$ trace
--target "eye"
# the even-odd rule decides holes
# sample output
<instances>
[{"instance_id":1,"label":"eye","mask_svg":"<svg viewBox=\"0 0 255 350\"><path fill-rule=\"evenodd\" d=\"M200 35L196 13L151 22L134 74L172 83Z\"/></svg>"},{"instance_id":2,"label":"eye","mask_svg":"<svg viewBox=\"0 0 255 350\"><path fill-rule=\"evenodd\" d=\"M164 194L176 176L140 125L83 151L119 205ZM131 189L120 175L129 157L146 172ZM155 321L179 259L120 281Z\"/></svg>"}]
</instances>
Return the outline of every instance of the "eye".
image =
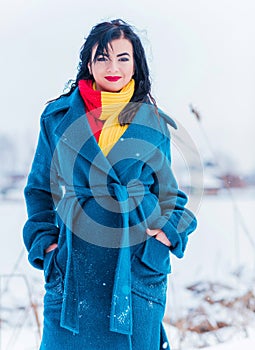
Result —
<instances>
[{"instance_id":1,"label":"eye","mask_svg":"<svg viewBox=\"0 0 255 350\"><path fill-rule=\"evenodd\" d=\"M102 62L103 62L108 60L107 56L103 55L99 55L96 59L97 61Z\"/></svg>"},{"instance_id":2,"label":"eye","mask_svg":"<svg viewBox=\"0 0 255 350\"><path fill-rule=\"evenodd\" d=\"M127 57L123 57L119 59L119 61L124 62L130 61L129 60L129 58Z\"/></svg>"}]
</instances>

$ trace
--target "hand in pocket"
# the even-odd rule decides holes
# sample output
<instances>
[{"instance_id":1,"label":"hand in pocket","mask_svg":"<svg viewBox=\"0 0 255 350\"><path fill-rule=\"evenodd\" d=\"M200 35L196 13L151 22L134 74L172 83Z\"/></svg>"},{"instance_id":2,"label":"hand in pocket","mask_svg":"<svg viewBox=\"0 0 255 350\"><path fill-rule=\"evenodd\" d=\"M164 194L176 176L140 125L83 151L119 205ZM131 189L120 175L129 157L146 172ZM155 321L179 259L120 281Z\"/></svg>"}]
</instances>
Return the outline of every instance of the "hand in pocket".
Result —
<instances>
[{"instance_id":1,"label":"hand in pocket","mask_svg":"<svg viewBox=\"0 0 255 350\"><path fill-rule=\"evenodd\" d=\"M46 250L45 248L45 253L48 253L53 250L57 248L58 247L57 243L55 243L51 244Z\"/></svg>"},{"instance_id":2,"label":"hand in pocket","mask_svg":"<svg viewBox=\"0 0 255 350\"><path fill-rule=\"evenodd\" d=\"M162 230L158 229L152 229L147 228L146 231L146 232L149 236L153 236L154 238L158 240L165 245L169 247L171 246L171 242L168 239L166 235Z\"/></svg>"}]
</instances>

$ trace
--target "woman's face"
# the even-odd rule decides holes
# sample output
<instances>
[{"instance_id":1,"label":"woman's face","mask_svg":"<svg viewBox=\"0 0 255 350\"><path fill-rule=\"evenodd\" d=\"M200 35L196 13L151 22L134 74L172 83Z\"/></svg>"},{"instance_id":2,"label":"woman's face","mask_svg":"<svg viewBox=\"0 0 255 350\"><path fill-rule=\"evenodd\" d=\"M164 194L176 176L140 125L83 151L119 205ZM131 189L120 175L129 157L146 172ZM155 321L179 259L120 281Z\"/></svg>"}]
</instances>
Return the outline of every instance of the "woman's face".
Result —
<instances>
[{"instance_id":1,"label":"woman's face","mask_svg":"<svg viewBox=\"0 0 255 350\"><path fill-rule=\"evenodd\" d=\"M104 52L97 57L95 61L94 60L95 55L98 45L95 45L92 49L91 61L88 65L90 72L93 76L96 84L96 89L101 91L116 92L120 91L132 78L134 71L133 47L130 41L124 38L120 38L112 41L108 48L108 53Z\"/></svg>"}]
</instances>

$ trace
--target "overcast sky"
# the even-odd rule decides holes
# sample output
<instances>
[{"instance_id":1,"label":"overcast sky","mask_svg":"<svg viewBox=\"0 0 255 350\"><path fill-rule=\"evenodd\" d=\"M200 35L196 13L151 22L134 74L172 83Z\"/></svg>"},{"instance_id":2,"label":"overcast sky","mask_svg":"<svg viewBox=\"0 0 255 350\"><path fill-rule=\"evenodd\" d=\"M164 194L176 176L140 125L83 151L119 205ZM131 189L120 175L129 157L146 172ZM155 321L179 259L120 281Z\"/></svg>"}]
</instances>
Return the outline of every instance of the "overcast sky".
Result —
<instances>
[{"instance_id":1,"label":"overcast sky","mask_svg":"<svg viewBox=\"0 0 255 350\"><path fill-rule=\"evenodd\" d=\"M39 118L46 101L61 94L65 84L70 78L75 78L79 57L79 50L92 26L101 21L116 18L122 18L136 27L145 47L150 67L153 86L153 93L159 105L187 130L197 145L202 157L208 151L204 136L205 131L216 154L222 153L235 161L236 166L242 169L255 169L254 145L255 81L255 23L254 19L255 7L255 0L164 0L160 1L130 0L123 1L49 0L0 0L0 38L1 42L0 69L2 81L1 88L1 133L6 132L14 134L29 132L37 137ZM203 132L188 108L191 102L201 113Z\"/></svg>"}]
</instances>

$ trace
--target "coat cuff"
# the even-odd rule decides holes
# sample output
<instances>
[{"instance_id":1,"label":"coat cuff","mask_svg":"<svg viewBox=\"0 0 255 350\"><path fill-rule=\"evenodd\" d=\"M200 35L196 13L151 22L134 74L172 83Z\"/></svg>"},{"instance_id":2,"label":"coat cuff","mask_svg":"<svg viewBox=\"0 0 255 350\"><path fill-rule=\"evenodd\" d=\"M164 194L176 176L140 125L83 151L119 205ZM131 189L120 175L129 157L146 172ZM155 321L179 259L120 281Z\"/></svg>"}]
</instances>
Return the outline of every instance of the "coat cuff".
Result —
<instances>
[{"instance_id":1,"label":"coat cuff","mask_svg":"<svg viewBox=\"0 0 255 350\"><path fill-rule=\"evenodd\" d=\"M181 258L184 256L184 252L188 241L187 233L185 232L178 232L176 227L170 222L170 220L163 216L161 216L153 222L150 228L153 229L160 229L164 232L171 243L170 250L176 257Z\"/></svg>"},{"instance_id":2,"label":"coat cuff","mask_svg":"<svg viewBox=\"0 0 255 350\"><path fill-rule=\"evenodd\" d=\"M43 269L43 265L45 253L45 249L54 243L57 243L56 237L51 235L47 236L44 236L40 241L35 243L31 248L28 254L28 260L32 266L33 266L38 269Z\"/></svg>"}]
</instances>

